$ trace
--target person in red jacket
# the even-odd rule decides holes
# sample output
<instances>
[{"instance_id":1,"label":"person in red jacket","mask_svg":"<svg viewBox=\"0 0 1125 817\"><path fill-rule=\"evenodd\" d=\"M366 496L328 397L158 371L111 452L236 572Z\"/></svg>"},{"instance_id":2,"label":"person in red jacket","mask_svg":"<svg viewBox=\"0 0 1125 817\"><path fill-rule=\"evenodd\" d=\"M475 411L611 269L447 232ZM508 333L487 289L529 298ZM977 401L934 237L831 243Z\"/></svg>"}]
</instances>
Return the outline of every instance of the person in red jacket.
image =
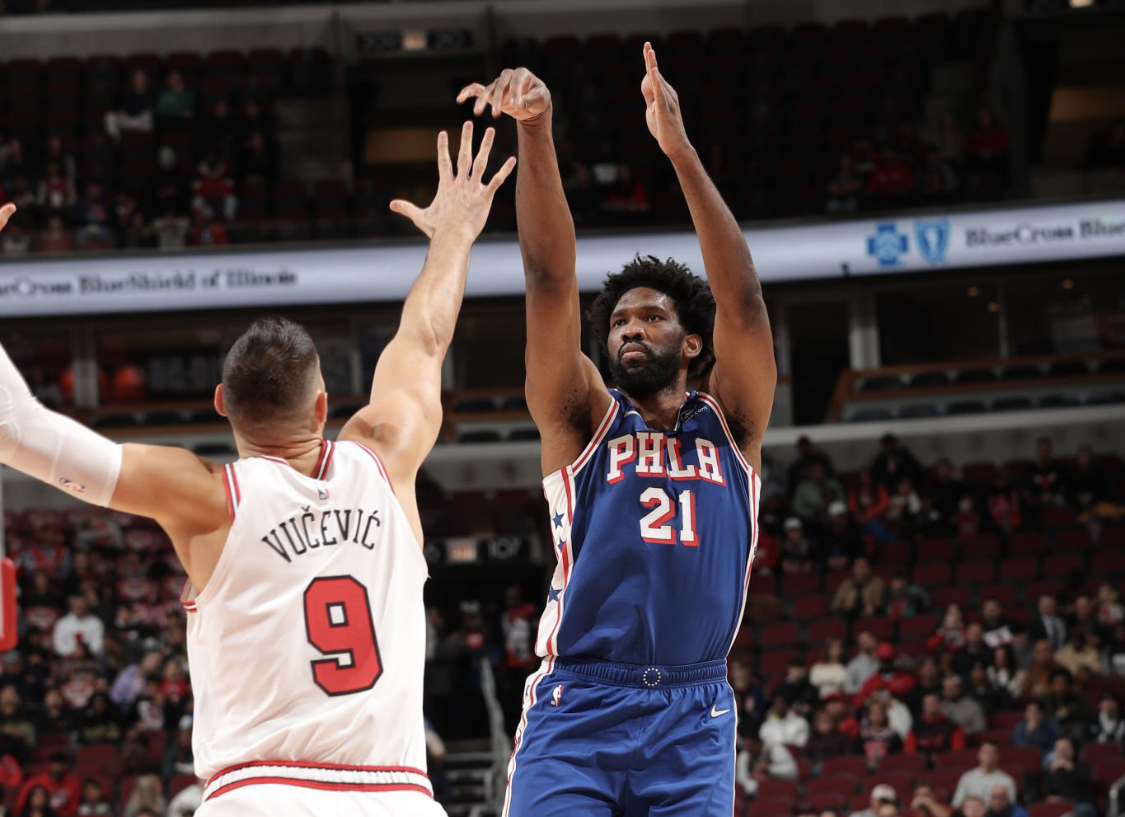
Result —
<instances>
[{"instance_id":1,"label":"person in red jacket","mask_svg":"<svg viewBox=\"0 0 1125 817\"><path fill-rule=\"evenodd\" d=\"M901 701L916 686L916 681L913 675L895 668L894 664L897 654L894 647L890 643L884 642L877 647L876 657L880 664L880 670L865 682L855 697L854 705L857 709L861 707L871 694L882 689L887 689L893 696Z\"/></svg>"},{"instance_id":2,"label":"person in red jacket","mask_svg":"<svg viewBox=\"0 0 1125 817\"><path fill-rule=\"evenodd\" d=\"M928 693L923 697L921 717L913 724L912 730L907 734L904 745L904 752L923 752L933 754L966 748L966 740L963 728L943 713L941 697L936 693Z\"/></svg>"},{"instance_id":3,"label":"person in red jacket","mask_svg":"<svg viewBox=\"0 0 1125 817\"><path fill-rule=\"evenodd\" d=\"M39 785L48 791L50 805L60 817L72 817L76 814L80 800L81 780L69 770L70 764L68 754L63 751L56 751L49 756L47 771L31 776L24 782L16 802L15 813L22 813L30 791Z\"/></svg>"}]
</instances>

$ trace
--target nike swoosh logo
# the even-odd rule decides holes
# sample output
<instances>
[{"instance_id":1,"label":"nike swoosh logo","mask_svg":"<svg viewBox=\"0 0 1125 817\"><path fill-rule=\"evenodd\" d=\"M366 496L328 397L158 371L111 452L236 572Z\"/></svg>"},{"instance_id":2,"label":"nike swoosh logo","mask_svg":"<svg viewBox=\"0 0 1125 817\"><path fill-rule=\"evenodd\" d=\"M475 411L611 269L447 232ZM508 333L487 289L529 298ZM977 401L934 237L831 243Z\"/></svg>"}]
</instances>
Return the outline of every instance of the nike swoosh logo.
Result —
<instances>
[{"instance_id":1,"label":"nike swoosh logo","mask_svg":"<svg viewBox=\"0 0 1125 817\"><path fill-rule=\"evenodd\" d=\"M720 716L728 713L731 709L716 710L714 704L710 713L712 718L720 717Z\"/></svg>"}]
</instances>

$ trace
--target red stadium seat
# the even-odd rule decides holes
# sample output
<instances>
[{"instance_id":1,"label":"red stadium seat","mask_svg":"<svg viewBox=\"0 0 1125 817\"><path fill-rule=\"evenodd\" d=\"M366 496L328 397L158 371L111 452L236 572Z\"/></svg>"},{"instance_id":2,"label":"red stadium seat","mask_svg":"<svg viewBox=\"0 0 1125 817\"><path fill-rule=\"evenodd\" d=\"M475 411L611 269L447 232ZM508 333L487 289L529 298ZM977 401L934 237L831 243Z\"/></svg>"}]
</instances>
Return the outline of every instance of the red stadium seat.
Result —
<instances>
[{"instance_id":1,"label":"red stadium seat","mask_svg":"<svg viewBox=\"0 0 1125 817\"><path fill-rule=\"evenodd\" d=\"M1091 561L1091 571L1095 577L1118 576L1125 573L1125 552L1102 551L1094 554Z\"/></svg>"},{"instance_id":2,"label":"red stadium seat","mask_svg":"<svg viewBox=\"0 0 1125 817\"><path fill-rule=\"evenodd\" d=\"M795 802L799 796L799 787L796 781L784 779L767 779L760 782L757 791L757 799L762 800L773 798L786 798Z\"/></svg>"},{"instance_id":3,"label":"red stadium seat","mask_svg":"<svg viewBox=\"0 0 1125 817\"><path fill-rule=\"evenodd\" d=\"M913 582L924 587L934 588L949 585L952 579L951 563L946 561L923 563L916 565L913 570Z\"/></svg>"},{"instance_id":4,"label":"red stadium seat","mask_svg":"<svg viewBox=\"0 0 1125 817\"><path fill-rule=\"evenodd\" d=\"M959 585L970 584L981 584L993 581L995 577L995 562L984 559L977 559L970 561L962 562L958 565L956 573L956 581Z\"/></svg>"},{"instance_id":5,"label":"red stadium seat","mask_svg":"<svg viewBox=\"0 0 1125 817\"><path fill-rule=\"evenodd\" d=\"M834 593L837 588L846 580L851 576L850 570L845 569L829 571L826 575L825 580L825 593Z\"/></svg>"},{"instance_id":6,"label":"red stadium seat","mask_svg":"<svg viewBox=\"0 0 1125 817\"><path fill-rule=\"evenodd\" d=\"M1035 531L1013 533L1009 540L1008 551L1010 555L1039 555L1046 552L1047 546L1046 540L1042 533Z\"/></svg>"},{"instance_id":7,"label":"red stadium seat","mask_svg":"<svg viewBox=\"0 0 1125 817\"><path fill-rule=\"evenodd\" d=\"M1042 755L1036 747L1017 747L1013 746L1004 748L1001 752L1001 766L1017 777L1010 767L1020 766L1027 775L1038 776L1042 763Z\"/></svg>"},{"instance_id":8,"label":"red stadium seat","mask_svg":"<svg viewBox=\"0 0 1125 817\"><path fill-rule=\"evenodd\" d=\"M1064 817L1064 815L1073 813L1074 806L1068 801L1056 802L1042 802L1031 805L1028 809L1028 813L1029 817Z\"/></svg>"},{"instance_id":9,"label":"red stadium seat","mask_svg":"<svg viewBox=\"0 0 1125 817\"><path fill-rule=\"evenodd\" d=\"M961 470L964 481L969 484L990 487L995 480L997 472L996 466L990 462L975 462L965 464Z\"/></svg>"},{"instance_id":10,"label":"red stadium seat","mask_svg":"<svg viewBox=\"0 0 1125 817\"><path fill-rule=\"evenodd\" d=\"M964 610L969 608L971 601L968 589L964 587L955 585L936 589L931 596L934 608L940 609L944 608L950 604L957 604Z\"/></svg>"},{"instance_id":11,"label":"red stadium seat","mask_svg":"<svg viewBox=\"0 0 1125 817\"><path fill-rule=\"evenodd\" d=\"M1125 777L1125 758L1115 758L1101 761L1093 765L1093 776L1095 780L1106 786L1111 785L1122 777Z\"/></svg>"},{"instance_id":12,"label":"red stadium seat","mask_svg":"<svg viewBox=\"0 0 1125 817\"><path fill-rule=\"evenodd\" d=\"M1065 526L1072 525L1077 521L1077 509L1072 506L1048 506L1042 506L1040 520L1042 525L1047 529L1060 528Z\"/></svg>"},{"instance_id":13,"label":"red stadium seat","mask_svg":"<svg viewBox=\"0 0 1125 817\"><path fill-rule=\"evenodd\" d=\"M849 775L859 779L868 773L866 761L862 756L842 756L828 759L824 761L821 767L821 776Z\"/></svg>"},{"instance_id":14,"label":"red stadium seat","mask_svg":"<svg viewBox=\"0 0 1125 817\"><path fill-rule=\"evenodd\" d=\"M983 742L991 742L1002 748L1011 746L1014 738L1012 728L1000 728L996 729L990 729L969 737L969 742L971 746L979 747Z\"/></svg>"},{"instance_id":15,"label":"red stadium seat","mask_svg":"<svg viewBox=\"0 0 1125 817\"><path fill-rule=\"evenodd\" d=\"M964 771L978 766L978 751L974 749L962 749L936 754L933 759L935 769L946 769Z\"/></svg>"},{"instance_id":16,"label":"red stadium seat","mask_svg":"<svg viewBox=\"0 0 1125 817\"><path fill-rule=\"evenodd\" d=\"M1025 589L1025 598L1030 606L1034 606L1039 598L1045 595L1054 597L1058 597L1062 592L1063 586L1059 581L1051 580L1036 582L1028 584ZM1058 575L1047 569L1047 575Z\"/></svg>"},{"instance_id":17,"label":"red stadium seat","mask_svg":"<svg viewBox=\"0 0 1125 817\"><path fill-rule=\"evenodd\" d=\"M819 576L815 573L786 574L782 577L781 589L783 597L793 597L819 593Z\"/></svg>"},{"instance_id":18,"label":"red stadium seat","mask_svg":"<svg viewBox=\"0 0 1125 817\"><path fill-rule=\"evenodd\" d=\"M1101 762L1107 760L1116 759L1121 757L1121 746L1115 742L1104 742L1100 743L1090 743L1083 746L1080 755L1080 759L1092 767Z\"/></svg>"},{"instance_id":19,"label":"red stadium seat","mask_svg":"<svg viewBox=\"0 0 1125 817\"><path fill-rule=\"evenodd\" d=\"M915 775L901 771L886 771L881 764L879 771L870 778L879 784L890 785L896 792L901 803L909 803L913 792Z\"/></svg>"},{"instance_id":20,"label":"red stadium seat","mask_svg":"<svg viewBox=\"0 0 1125 817\"><path fill-rule=\"evenodd\" d=\"M976 535L962 538L963 555L975 559L996 559L1001 556L1003 548L1001 539L993 534L978 534Z\"/></svg>"},{"instance_id":21,"label":"red stadium seat","mask_svg":"<svg viewBox=\"0 0 1125 817\"><path fill-rule=\"evenodd\" d=\"M797 623L787 622L767 625L761 628L759 643L763 649L782 646L796 646L800 641Z\"/></svg>"},{"instance_id":22,"label":"red stadium seat","mask_svg":"<svg viewBox=\"0 0 1125 817\"><path fill-rule=\"evenodd\" d=\"M1038 579L1040 575L1040 561L1037 557L1026 556L1009 558L1002 561L1000 565L1000 579L1007 581L1026 581Z\"/></svg>"},{"instance_id":23,"label":"red stadium seat","mask_svg":"<svg viewBox=\"0 0 1125 817\"><path fill-rule=\"evenodd\" d=\"M859 780L855 775L832 775L818 777L808 782L806 789L809 795L822 794L835 794L847 799L858 790Z\"/></svg>"},{"instance_id":24,"label":"red stadium seat","mask_svg":"<svg viewBox=\"0 0 1125 817\"><path fill-rule=\"evenodd\" d=\"M899 635L901 639L906 640L931 636L937 629L939 622L937 615L925 614L905 618L899 622Z\"/></svg>"},{"instance_id":25,"label":"red stadium seat","mask_svg":"<svg viewBox=\"0 0 1125 817\"><path fill-rule=\"evenodd\" d=\"M816 793L810 792L802 801L807 802L818 812L827 810L840 811L845 808L849 800L840 794L835 792L824 792Z\"/></svg>"},{"instance_id":26,"label":"red stadium seat","mask_svg":"<svg viewBox=\"0 0 1125 817\"><path fill-rule=\"evenodd\" d=\"M906 754L887 754L880 763L880 774L898 772L905 773L915 778L922 776L926 769L927 763L925 754L920 753L910 753Z\"/></svg>"},{"instance_id":27,"label":"red stadium seat","mask_svg":"<svg viewBox=\"0 0 1125 817\"><path fill-rule=\"evenodd\" d=\"M1084 552L1091 549L1092 544L1088 530L1082 527L1066 527L1053 532L1053 547L1055 553Z\"/></svg>"},{"instance_id":28,"label":"red stadium seat","mask_svg":"<svg viewBox=\"0 0 1125 817\"><path fill-rule=\"evenodd\" d=\"M942 562L949 563L957 557L960 545L956 539L948 538L926 538L919 541L917 551L917 561L921 563L930 562Z\"/></svg>"},{"instance_id":29,"label":"red stadium seat","mask_svg":"<svg viewBox=\"0 0 1125 817\"><path fill-rule=\"evenodd\" d=\"M792 799L785 797L773 797L764 799L759 797L750 804L746 813L747 817L785 817L792 814L794 804Z\"/></svg>"},{"instance_id":30,"label":"red stadium seat","mask_svg":"<svg viewBox=\"0 0 1125 817\"><path fill-rule=\"evenodd\" d=\"M935 770L927 773L922 779L933 788L945 791L948 795L952 795L955 791L962 775L966 769L954 769L946 768L938 764L935 759Z\"/></svg>"},{"instance_id":31,"label":"red stadium seat","mask_svg":"<svg viewBox=\"0 0 1125 817\"><path fill-rule=\"evenodd\" d=\"M763 649L760 658L759 670L761 675L767 678L780 678L784 675L792 660L798 656L797 652L791 650Z\"/></svg>"},{"instance_id":32,"label":"red stadium seat","mask_svg":"<svg viewBox=\"0 0 1125 817\"><path fill-rule=\"evenodd\" d=\"M793 617L798 620L820 619L828 615L828 599L822 595L811 595L793 599L792 608Z\"/></svg>"},{"instance_id":33,"label":"red stadium seat","mask_svg":"<svg viewBox=\"0 0 1125 817\"><path fill-rule=\"evenodd\" d=\"M1004 584L989 584L981 587L978 591L978 597L981 602L991 599L998 601L1005 608L1010 608L1016 606L1019 602L1019 595L1013 586Z\"/></svg>"},{"instance_id":34,"label":"red stadium seat","mask_svg":"<svg viewBox=\"0 0 1125 817\"><path fill-rule=\"evenodd\" d=\"M809 623L807 628L808 638L808 643L813 644L825 643L830 639L846 639L848 634L847 623L839 619L824 619Z\"/></svg>"},{"instance_id":35,"label":"red stadium seat","mask_svg":"<svg viewBox=\"0 0 1125 817\"><path fill-rule=\"evenodd\" d=\"M887 618L879 616L872 616L868 617L862 617L856 620L853 625L853 632L858 633L866 630L871 632L875 637L881 641L890 641L893 637L893 629L891 623Z\"/></svg>"},{"instance_id":36,"label":"red stadium seat","mask_svg":"<svg viewBox=\"0 0 1125 817\"><path fill-rule=\"evenodd\" d=\"M1080 553L1061 553L1047 557L1044 563L1044 575L1050 577L1067 577L1071 571L1084 569L1084 559Z\"/></svg>"}]
</instances>

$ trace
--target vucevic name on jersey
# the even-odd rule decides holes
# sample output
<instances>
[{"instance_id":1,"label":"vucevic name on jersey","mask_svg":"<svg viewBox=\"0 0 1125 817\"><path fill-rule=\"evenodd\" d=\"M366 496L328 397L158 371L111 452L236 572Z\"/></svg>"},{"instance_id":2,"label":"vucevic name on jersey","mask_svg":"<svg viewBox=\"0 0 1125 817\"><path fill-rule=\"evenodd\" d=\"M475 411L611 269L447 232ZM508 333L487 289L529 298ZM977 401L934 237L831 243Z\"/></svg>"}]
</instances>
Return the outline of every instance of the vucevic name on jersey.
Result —
<instances>
[{"instance_id":1,"label":"vucevic name on jersey","mask_svg":"<svg viewBox=\"0 0 1125 817\"><path fill-rule=\"evenodd\" d=\"M625 396L611 389L612 402L593 439L578 460L544 479L558 561L540 628L537 651L543 657L581 657L636 664L686 665L724 658L731 647L742 616L757 534L758 478L737 447L717 402L707 394L691 392L681 408L676 427L670 431L650 430Z\"/></svg>"}]
</instances>

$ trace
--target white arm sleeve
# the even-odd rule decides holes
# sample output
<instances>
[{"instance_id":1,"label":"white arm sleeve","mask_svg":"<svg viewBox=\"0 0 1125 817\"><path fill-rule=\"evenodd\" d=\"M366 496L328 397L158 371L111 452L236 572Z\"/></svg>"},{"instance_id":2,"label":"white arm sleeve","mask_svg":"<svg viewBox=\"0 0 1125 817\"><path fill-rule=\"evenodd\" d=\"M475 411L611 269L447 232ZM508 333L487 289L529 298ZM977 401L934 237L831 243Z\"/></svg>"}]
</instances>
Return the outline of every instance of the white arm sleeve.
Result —
<instances>
[{"instance_id":1,"label":"white arm sleeve","mask_svg":"<svg viewBox=\"0 0 1125 817\"><path fill-rule=\"evenodd\" d=\"M26 383L4 350L0 346L0 462L63 490L69 491L85 501L105 507L110 503L118 480L122 459L122 450L120 446L71 419L43 407L32 395Z\"/></svg>"}]
</instances>

